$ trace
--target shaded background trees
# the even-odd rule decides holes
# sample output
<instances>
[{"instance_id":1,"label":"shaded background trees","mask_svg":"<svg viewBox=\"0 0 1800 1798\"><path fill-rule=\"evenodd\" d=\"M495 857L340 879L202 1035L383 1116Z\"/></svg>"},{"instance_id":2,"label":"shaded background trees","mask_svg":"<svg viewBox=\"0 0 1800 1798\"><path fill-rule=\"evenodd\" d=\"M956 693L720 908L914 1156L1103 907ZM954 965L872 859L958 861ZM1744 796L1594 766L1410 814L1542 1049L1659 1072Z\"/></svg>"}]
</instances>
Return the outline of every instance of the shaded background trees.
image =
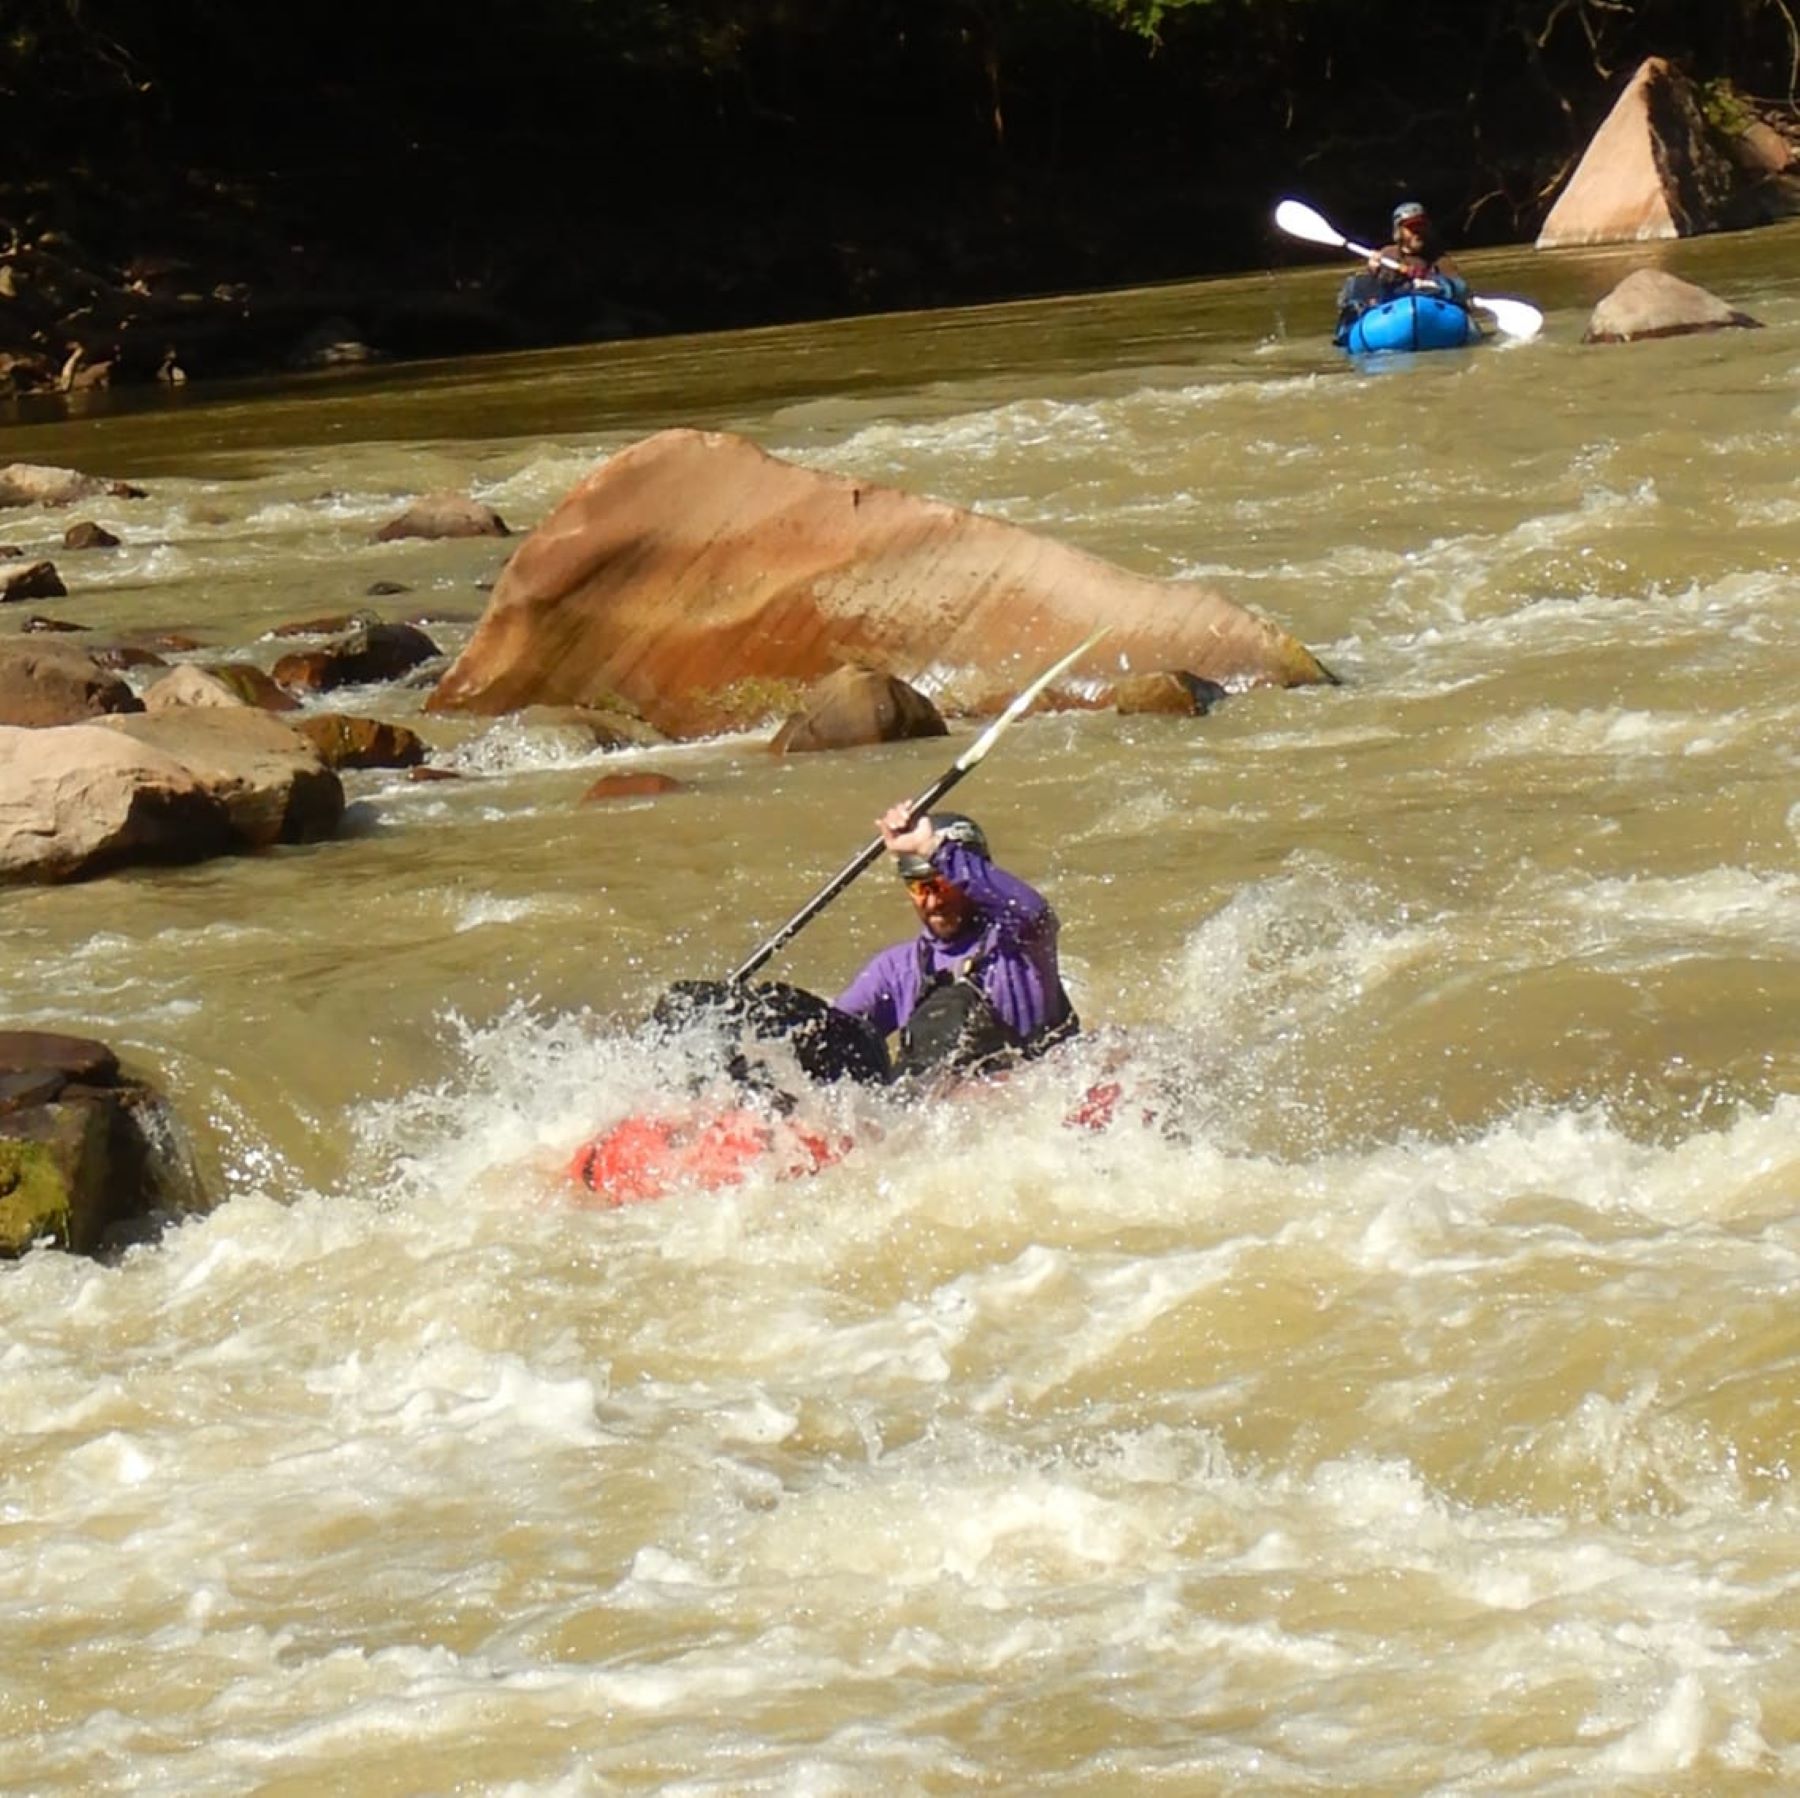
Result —
<instances>
[{"instance_id":1,"label":"shaded background trees","mask_svg":"<svg viewBox=\"0 0 1800 1798\"><path fill-rule=\"evenodd\" d=\"M436 329L542 340L940 304L1189 275L1266 263L1271 199L1291 190L1372 229L1402 191L1424 197L1461 242L1510 240L1533 232L1554 185L1643 54L1675 56L1701 81L1728 76L1750 93L1791 98L1800 43L1787 0L1465 0L1432 8L1401 0L539 0L457 8L415 0L313 0L303 8L252 9L235 0L13 0L0 46L0 89L13 150L0 196L0 244L53 234L81 255L144 274L328 293L463 295L463 310L435 310Z\"/></svg>"}]
</instances>

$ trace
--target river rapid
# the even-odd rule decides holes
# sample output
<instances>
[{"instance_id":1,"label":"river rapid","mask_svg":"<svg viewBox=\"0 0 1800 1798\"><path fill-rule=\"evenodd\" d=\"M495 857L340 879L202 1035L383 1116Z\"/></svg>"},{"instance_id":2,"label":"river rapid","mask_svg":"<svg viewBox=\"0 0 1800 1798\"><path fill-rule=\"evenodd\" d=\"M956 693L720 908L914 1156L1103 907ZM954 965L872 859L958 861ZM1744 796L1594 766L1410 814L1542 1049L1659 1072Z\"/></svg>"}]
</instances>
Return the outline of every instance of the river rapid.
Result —
<instances>
[{"instance_id":1,"label":"river rapid","mask_svg":"<svg viewBox=\"0 0 1800 1798\"><path fill-rule=\"evenodd\" d=\"M138 481L150 497L80 508L125 538L118 551L62 556L66 514L0 514L0 537L58 557L72 597L28 606L111 631L174 629L269 664L273 625L372 603L462 645L509 544L372 542L373 528L422 490L469 490L525 529L611 450L670 423L742 430L776 454L971 505L1154 575L1203 575L1296 633L1344 684L1233 696L1205 720L1028 717L958 793L1009 865L1059 907L1069 983L1094 1034L1063 1063L915 1117L832 1097L860 1146L825 1173L606 1213L574 1207L556 1170L582 1138L678 1082L685 1050L638 1027L666 982L733 968L955 753L942 742L777 762L757 736L604 757L504 722L416 719L463 781L350 774L347 829L330 844L0 896L0 1018L103 1038L173 1095L220 1206L102 1264L41 1251L0 1270L0 1788L25 1793L1736 1792L1800 1784L1800 319L1800 226L1658 249L1466 258L1476 291L1527 295L1550 313L1541 340L1351 367L1324 343L1339 267L1313 263L1202 285L102 401L0 428L0 455ZM1626 347L1581 348L1587 307L1631 267L1658 258L1768 326ZM831 994L911 916L878 869L797 938L767 971ZM1122 1053L1135 1096L1108 1132L1066 1128L1070 1103ZM599 772L660 767L692 790L619 807L577 802ZM332 708L415 715L420 690L333 694Z\"/></svg>"}]
</instances>

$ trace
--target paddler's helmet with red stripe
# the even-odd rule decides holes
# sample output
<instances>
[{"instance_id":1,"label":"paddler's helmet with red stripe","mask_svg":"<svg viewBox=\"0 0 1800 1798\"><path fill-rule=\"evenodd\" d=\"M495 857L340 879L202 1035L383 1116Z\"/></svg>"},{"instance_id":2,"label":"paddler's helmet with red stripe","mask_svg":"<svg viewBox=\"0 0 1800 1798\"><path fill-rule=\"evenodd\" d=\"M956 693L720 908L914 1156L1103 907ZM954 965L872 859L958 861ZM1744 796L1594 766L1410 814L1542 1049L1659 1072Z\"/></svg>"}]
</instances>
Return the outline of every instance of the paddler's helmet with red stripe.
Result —
<instances>
[{"instance_id":1,"label":"paddler's helmet with red stripe","mask_svg":"<svg viewBox=\"0 0 1800 1798\"><path fill-rule=\"evenodd\" d=\"M959 843L986 859L991 859L986 837L980 826L971 818L956 812L929 813L929 821L935 834L940 840ZM902 881L928 879L935 872L928 858L906 853L897 858L897 872Z\"/></svg>"},{"instance_id":2,"label":"paddler's helmet with red stripe","mask_svg":"<svg viewBox=\"0 0 1800 1798\"><path fill-rule=\"evenodd\" d=\"M1401 226L1410 222L1418 229L1423 230L1427 223L1426 211L1422 204L1416 201L1403 201L1394 208L1391 220L1391 228L1396 236Z\"/></svg>"}]
</instances>

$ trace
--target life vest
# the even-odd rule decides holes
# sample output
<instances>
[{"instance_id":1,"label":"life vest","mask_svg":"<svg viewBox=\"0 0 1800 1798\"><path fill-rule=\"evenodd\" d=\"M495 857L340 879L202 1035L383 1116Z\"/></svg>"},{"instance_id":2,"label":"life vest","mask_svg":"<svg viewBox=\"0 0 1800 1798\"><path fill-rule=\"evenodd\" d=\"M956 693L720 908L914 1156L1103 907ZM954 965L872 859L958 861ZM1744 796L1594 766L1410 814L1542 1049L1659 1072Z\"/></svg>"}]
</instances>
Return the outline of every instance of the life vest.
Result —
<instances>
[{"instance_id":1,"label":"life vest","mask_svg":"<svg viewBox=\"0 0 1800 1798\"><path fill-rule=\"evenodd\" d=\"M1032 1059L1079 1032L1079 1020L1059 982L1062 1016L1026 1038L999 1016L977 977L988 955L980 949L950 969L934 969L930 944L923 938L916 944L921 996L901 1031L894 1072L896 1082L937 1070L976 1075L993 1072L1022 1059Z\"/></svg>"}]
</instances>

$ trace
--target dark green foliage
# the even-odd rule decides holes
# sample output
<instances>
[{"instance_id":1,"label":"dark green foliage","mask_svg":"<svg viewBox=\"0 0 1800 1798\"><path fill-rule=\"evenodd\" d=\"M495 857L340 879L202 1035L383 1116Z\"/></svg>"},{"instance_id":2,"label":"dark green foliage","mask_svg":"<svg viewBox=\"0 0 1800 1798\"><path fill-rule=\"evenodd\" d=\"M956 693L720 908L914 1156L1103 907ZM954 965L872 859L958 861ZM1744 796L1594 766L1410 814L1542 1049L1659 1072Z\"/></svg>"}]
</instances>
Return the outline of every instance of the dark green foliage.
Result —
<instances>
[{"instance_id":1,"label":"dark green foliage","mask_svg":"<svg viewBox=\"0 0 1800 1798\"><path fill-rule=\"evenodd\" d=\"M303 8L247 6L240 0L10 0L0 32L0 88L10 139L0 218L28 238L54 224L117 263L144 252L201 263L216 277L321 287L382 274L390 288L472 294L526 316L534 335L719 324L1187 275L1267 259L1270 199L1299 190L1345 221L1378 219L1402 191L1425 197L1459 242L1517 237L1536 227L1548 183L1589 134L1639 56L1661 52L1756 95L1792 86L1791 12L1777 0L1185 0L511 0L504 6L313 0Z\"/></svg>"}]
</instances>

